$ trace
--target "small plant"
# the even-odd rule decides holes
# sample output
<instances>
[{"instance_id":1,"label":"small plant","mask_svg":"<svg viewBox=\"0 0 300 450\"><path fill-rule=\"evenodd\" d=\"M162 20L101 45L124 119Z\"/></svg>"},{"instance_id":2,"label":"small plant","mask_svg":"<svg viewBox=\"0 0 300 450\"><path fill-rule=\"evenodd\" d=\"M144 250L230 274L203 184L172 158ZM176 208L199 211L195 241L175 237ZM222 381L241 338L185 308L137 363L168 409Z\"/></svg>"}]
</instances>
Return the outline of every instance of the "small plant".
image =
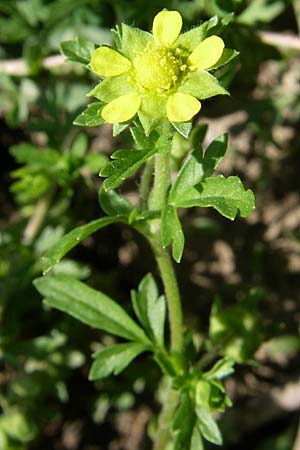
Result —
<instances>
[{"instance_id":1,"label":"small plant","mask_svg":"<svg viewBox=\"0 0 300 450\"><path fill-rule=\"evenodd\" d=\"M178 11L163 10L155 16L151 33L122 24L112 31L116 47L103 46L97 47L87 40L67 41L62 44L63 53L71 60L85 65L102 79L88 95L97 98L75 119L75 124L81 126L96 126L106 122L113 124L114 137L128 127L136 145L135 149L122 149L113 153L111 161L102 169L101 176L106 178L99 192L100 206L106 215L73 230L62 238L48 251L43 260L44 274L48 273L67 253L89 235L113 223L120 222L132 227L144 236L153 251L164 287L164 293L160 293L154 277L151 273L146 274L131 296L134 315L129 315L117 302L106 295L69 276L50 274L35 280L35 286L44 297L47 304L69 314L88 325L122 338L123 342L112 345L94 354L89 379L95 380L122 372L132 360L145 352L150 352L166 378L168 387L153 438L155 450L203 450L203 439L217 445L222 445L222 436L216 421L216 412L225 410L231 404L221 380L233 372L235 363L251 358L261 341L261 325L255 313L256 299L255 293L245 300L242 306L224 310L219 300L213 305L205 352L194 344L191 332L184 328L181 299L169 248L176 263L180 263L184 247L184 234L178 214L178 208L212 207L225 217L234 221L236 216L247 217L254 209L254 196L251 190L246 190L238 176L213 175L227 150L227 136L223 135L211 142L204 151L197 127L192 128L192 120L200 110L202 100L218 95L228 95L227 91L212 73L238 55L235 50L225 48L224 42L218 35L225 25L215 17L199 26L181 34L182 18ZM139 208L135 206L114 190L135 173L142 168L139 186ZM176 177L171 176L174 159L174 143L179 134L188 140L193 149L180 164ZM171 333L166 337L166 327Z\"/></svg>"}]
</instances>

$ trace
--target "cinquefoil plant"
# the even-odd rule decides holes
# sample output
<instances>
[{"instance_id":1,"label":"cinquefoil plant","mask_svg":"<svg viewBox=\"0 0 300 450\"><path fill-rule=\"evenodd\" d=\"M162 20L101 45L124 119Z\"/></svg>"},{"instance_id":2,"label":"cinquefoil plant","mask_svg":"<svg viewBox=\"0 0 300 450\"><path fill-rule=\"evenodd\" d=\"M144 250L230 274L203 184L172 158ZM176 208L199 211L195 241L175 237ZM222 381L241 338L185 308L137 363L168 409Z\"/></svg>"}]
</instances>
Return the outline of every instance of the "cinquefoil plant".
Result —
<instances>
[{"instance_id":1,"label":"cinquefoil plant","mask_svg":"<svg viewBox=\"0 0 300 450\"><path fill-rule=\"evenodd\" d=\"M95 126L105 122L112 123L115 136L128 126L136 144L136 149L118 150L112 156L112 160L100 173L106 178L99 193L100 206L107 215L73 230L54 245L44 258L45 274L70 250L87 236L104 227L116 222L123 222L138 230L148 241L154 253L164 286L165 293L161 296L154 278L149 272L132 293L132 305L136 318L131 317L117 302L77 280L64 276L47 275L35 281L36 287L45 298L47 304L70 314L86 324L122 338L123 342L106 348L95 354L89 377L94 380L113 374L117 375L127 367L133 359L144 352L150 352L168 380L168 390L154 436L154 450L203 450L203 438L215 444L222 444L222 437L215 419L215 411L222 411L231 404L221 380L232 372L234 363L243 359L239 353L227 353L231 339L238 339L241 327L231 328L230 311L223 315L220 306L214 308L211 319L210 340L213 350L199 359L196 349L190 350L191 344L185 339L180 294L168 248L172 245L172 254L175 261L180 262L184 246L184 234L177 212L178 208L211 207L232 221L238 214L246 218L254 209L254 196L250 190L245 190L238 177L212 176L226 151L227 138L224 134L211 143L204 152L200 142L193 141L193 149L180 168L175 180L171 182L171 154L174 137L178 132L188 139L192 126L191 121L201 108L200 101L216 95L229 93L210 72L232 59L238 53L225 47L224 42L216 33L221 30L221 25L216 17L181 35L182 21L179 12L163 10L156 15L153 22L152 34L123 24L113 31L115 47L103 46L95 48L94 44L83 40L64 42L62 46L63 53L71 60L86 64L89 69L102 79L89 94L98 100L87 107L74 123L81 126ZM136 208L125 198L114 191L126 179L143 167L140 185L140 207ZM165 321L167 315L169 323L170 338L165 338ZM248 334L257 333L257 326L247 329Z\"/></svg>"}]
</instances>

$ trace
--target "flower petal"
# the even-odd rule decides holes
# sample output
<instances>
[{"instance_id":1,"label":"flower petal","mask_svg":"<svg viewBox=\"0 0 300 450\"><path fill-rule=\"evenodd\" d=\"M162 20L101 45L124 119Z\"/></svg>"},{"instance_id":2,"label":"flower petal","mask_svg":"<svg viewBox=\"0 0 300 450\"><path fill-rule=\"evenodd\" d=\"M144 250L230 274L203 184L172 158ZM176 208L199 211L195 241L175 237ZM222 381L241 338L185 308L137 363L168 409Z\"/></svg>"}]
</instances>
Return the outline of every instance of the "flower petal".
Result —
<instances>
[{"instance_id":1,"label":"flower petal","mask_svg":"<svg viewBox=\"0 0 300 450\"><path fill-rule=\"evenodd\" d=\"M109 123L120 123L125 122L129 120L134 117L138 110L140 106L141 102L141 98L139 94L135 93L130 93L117 98L106 105L102 110L101 115L104 120Z\"/></svg>"},{"instance_id":2,"label":"flower petal","mask_svg":"<svg viewBox=\"0 0 300 450\"><path fill-rule=\"evenodd\" d=\"M168 45L172 45L178 37L180 33L182 26L182 17L178 11L171 11L163 10L156 15L153 22L153 28L152 30L155 41L157 44Z\"/></svg>"},{"instance_id":3,"label":"flower petal","mask_svg":"<svg viewBox=\"0 0 300 450\"><path fill-rule=\"evenodd\" d=\"M87 95L93 97L95 97L107 103L119 97L130 93L135 92L135 90L128 80L128 74L126 73L121 75L113 77L108 77L103 80L90 91Z\"/></svg>"},{"instance_id":4,"label":"flower petal","mask_svg":"<svg viewBox=\"0 0 300 450\"><path fill-rule=\"evenodd\" d=\"M224 47L224 41L219 37L214 35L207 38L198 45L190 55L187 60L190 65L195 66L199 70L208 69L214 65L220 58L222 54Z\"/></svg>"},{"instance_id":5,"label":"flower petal","mask_svg":"<svg viewBox=\"0 0 300 450\"><path fill-rule=\"evenodd\" d=\"M101 46L94 51L92 55L91 62L91 68L93 72L100 76L106 76L104 77L112 76L116 76L124 73L128 71L131 67L131 62L126 58L116 51L110 48L111 47Z\"/></svg>"},{"instance_id":6,"label":"flower petal","mask_svg":"<svg viewBox=\"0 0 300 450\"><path fill-rule=\"evenodd\" d=\"M169 97L167 104L167 115L169 120L173 122L185 122L190 120L199 112L201 108L201 104L196 98L191 95L178 92Z\"/></svg>"}]
</instances>

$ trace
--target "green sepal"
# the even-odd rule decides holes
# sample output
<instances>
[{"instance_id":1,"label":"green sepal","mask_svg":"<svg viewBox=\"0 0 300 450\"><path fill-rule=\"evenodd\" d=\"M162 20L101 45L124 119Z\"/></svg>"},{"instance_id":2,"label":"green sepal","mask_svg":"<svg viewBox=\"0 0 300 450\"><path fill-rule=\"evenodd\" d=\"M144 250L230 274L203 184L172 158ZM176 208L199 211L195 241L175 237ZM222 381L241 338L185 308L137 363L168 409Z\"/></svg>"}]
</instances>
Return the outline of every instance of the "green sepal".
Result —
<instances>
[{"instance_id":1,"label":"green sepal","mask_svg":"<svg viewBox=\"0 0 300 450\"><path fill-rule=\"evenodd\" d=\"M192 52L196 48L198 44L206 38L209 30L217 25L219 21L218 17L215 16L210 19L199 26L192 29L180 35L176 41L175 40L174 46L183 48L183 49L187 50L188 54Z\"/></svg>"},{"instance_id":2,"label":"green sepal","mask_svg":"<svg viewBox=\"0 0 300 450\"><path fill-rule=\"evenodd\" d=\"M177 214L177 210L173 206L167 205L162 209L161 224L161 238L163 247L166 247L172 243L172 253L174 260L178 263L180 262L184 248L184 244L185 240L181 224Z\"/></svg>"},{"instance_id":3,"label":"green sepal","mask_svg":"<svg viewBox=\"0 0 300 450\"><path fill-rule=\"evenodd\" d=\"M97 219L92 221L87 224L80 226L74 229L64 236L50 248L50 250L43 256L42 261L43 273L45 274L53 268L71 249L77 245L84 239L88 236L92 234L100 229L118 221L122 220L122 216L115 216L111 217L105 217Z\"/></svg>"},{"instance_id":4,"label":"green sepal","mask_svg":"<svg viewBox=\"0 0 300 450\"><path fill-rule=\"evenodd\" d=\"M108 103L117 98L124 95L131 93L135 91L131 84L128 81L128 74L126 73L113 77L109 77L105 79L96 85L86 96L95 97L100 100Z\"/></svg>"},{"instance_id":5,"label":"green sepal","mask_svg":"<svg viewBox=\"0 0 300 450\"><path fill-rule=\"evenodd\" d=\"M106 166L103 169L100 173L100 176L107 177L103 184L105 190L109 190L117 188L126 179L134 173L157 151L155 147L150 149L142 150L119 150L114 153L111 157L113 160Z\"/></svg>"},{"instance_id":6,"label":"green sepal","mask_svg":"<svg viewBox=\"0 0 300 450\"><path fill-rule=\"evenodd\" d=\"M166 116L166 109L167 97L163 97L155 95L144 95L140 109L138 111L138 116L141 123L145 131L146 136L149 136L151 132L161 125L162 123L167 121Z\"/></svg>"},{"instance_id":7,"label":"green sepal","mask_svg":"<svg viewBox=\"0 0 300 450\"><path fill-rule=\"evenodd\" d=\"M116 123L114 124L113 125L113 137L116 137L120 135L124 130L128 128L129 124L130 123Z\"/></svg>"},{"instance_id":8,"label":"green sepal","mask_svg":"<svg viewBox=\"0 0 300 450\"><path fill-rule=\"evenodd\" d=\"M134 359L142 353L150 349L146 346L138 342L130 342L128 343L123 343L114 345L110 347L104 348L92 356L96 359L95 360L92 365L89 375L89 380L93 381L99 379L104 378L111 374L117 375L123 371L132 361Z\"/></svg>"},{"instance_id":9,"label":"green sepal","mask_svg":"<svg viewBox=\"0 0 300 450\"><path fill-rule=\"evenodd\" d=\"M143 331L133 320L120 305L103 293L94 289L79 281L71 277L64 275L51 276L40 277L33 282L38 291L45 297L45 301L48 305L67 313L84 323L94 328L102 330L123 338L143 343L148 345L150 343Z\"/></svg>"},{"instance_id":10,"label":"green sepal","mask_svg":"<svg viewBox=\"0 0 300 450\"><path fill-rule=\"evenodd\" d=\"M83 126L97 126L101 125L105 122L104 121L101 116L101 112L104 106L104 102L94 102L90 104L89 104L83 112L76 117L73 123L74 125Z\"/></svg>"},{"instance_id":11,"label":"green sepal","mask_svg":"<svg viewBox=\"0 0 300 450\"><path fill-rule=\"evenodd\" d=\"M111 31L115 45L116 49L119 51L121 51L122 47L122 32L121 25L116 25L115 29L112 29Z\"/></svg>"},{"instance_id":12,"label":"green sepal","mask_svg":"<svg viewBox=\"0 0 300 450\"><path fill-rule=\"evenodd\" d=\"M189 94L201 100L209 98L218 95L229 95L229 93L220 83L215 77L206 71L202 70L203 71L191 72L188 74L183 84L178 87L178 92Z\"/></svg>"},{"instance_id":13,"label":"green sepal","mask_svg":"<svg viewBox=\"0 0 300 450\"><path fill-rule=\"evenodd\" d=\"M121 41L122 49L122 53L132 61L137 53L144 51L148 43L154 43L154 37L149 33L144 31L137 28L131 27L123 23L121 25L121 30L122 36Z\"/></svg>"},{"instance_id":14,"label":"green sepal","mask_svg":"<svg viewBox=\"0 0 300 450\"><path fill-rule=\"evenodd\" d=\"M223 52L220 58L215 65L210 68L209 70L215 69L223 66L228 63L239 55L239 52L233 49L225 48L224 48Z\"/></svg>"},{"instance_id":15,"label":"green sepal","mask_svg":"<svg viewBox=\"0 0 300 450\"><path fill-rule=\"evenodd\" d=\"M192 122L171 122L172 125L177 132L181 135L187 139L189 136L192 129Z\"/></svg>"},{"instance_id":16,"label":"green sepal","mask_svg":"<svg viewBox=\"0 0 300 450\"><path fill-rule=\"evenodd\" d=\"M68 60L80 63L81 64L86 65L90 62L93 52L95 48L95 44L92 42L84 38L78 38L75 40L65 41L61 43L61 52Z\"/></svg>"}]
</instances>

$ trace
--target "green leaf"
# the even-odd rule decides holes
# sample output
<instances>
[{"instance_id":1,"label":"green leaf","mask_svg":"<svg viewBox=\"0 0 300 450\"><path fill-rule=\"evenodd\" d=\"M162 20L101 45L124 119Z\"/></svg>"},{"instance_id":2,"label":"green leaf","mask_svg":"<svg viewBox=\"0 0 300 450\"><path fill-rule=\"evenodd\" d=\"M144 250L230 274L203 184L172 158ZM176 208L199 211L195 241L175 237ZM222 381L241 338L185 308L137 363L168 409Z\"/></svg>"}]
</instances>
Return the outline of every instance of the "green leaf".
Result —
<instances>
[{"instance_id":1,"label":"green leaf","mask_svg":"<svg viewBox=\"0 0 300 450\"><path fill-rule=\"evenodd\" d=\"M143 331L125 311L125 310L114 301L103 293L95 290L81 282L70 277L56 275L58 276L48 276L39 278L34 281L34 284L37 289L45 298L47 304L69 314L77 319L90 326L110 333L130 340L138 341L149 344L149 342Z\"/></svg>"},{"instance_id":2,"label":"green leaf","mask_svg":"<svg viewBox=\"0 0 300 450\"><path fill-rule=\"evenodd\" d=\"M92 54L95 48L95 44L83 38L78 38L75 40L69 41L65 41L61 43L61 52L68 60L80 63L85 65L89 63L91 59Z\"/></svg>"},{"instance_id":3,"label":"green leaf","mask_svg":"<svg viewBox=\"0 0 300 450\"><path fill-rule=\"evenodd\" d=\"M83 126L98 126L104 123L104 121L101 116L101 111L104 106L105 105L101 102L96 102L89 104L86 108L81 114L76 117L73 123L74 125Z\"/></svg>"},{"instance_id":4,"label":"green leaf","mask_svg":"<svg viewBox=\"0 0 300 450\"><path fill-rule=\"evenodd\" d=\"M191 440L191 442L189 450L204 450L204 447L200 431L197 426L194 426L192 435Z\"/></svg>"},{"instance_id":5,"label":"green leaf","mask_svg":"<svg viewBox=\"0 0 300 450\"><path fill-rule=\"evenodd\" d=\"M60 159L60 154L58 151L51 149L43 149L30 144L25 142L12 146L11 145L9 152L15 159L18 163L39 166L47 169L56 165Z\"/></svg>"},{"instance_id":6,"label":"green leaf","mask_svg":"<svg viewBox=\"0 0 300 450\"><path fill-rule=\"evenodd\" d=\"M190 399L188 394L184 394L181 402L175 414L173 421L173 429L178 430L175 439L174 446L174 450L191 449L192 438L193 430L195 422L195 415L194 411L193 404Z\"/></svg>"},{"instance_id":7,"label":"green leaf","mask_svg":"<svg viewBox=\"0 0 300 450\"><path fill-rule=\"evenodd\" d=\"M148 273L140 283L137 292L133 290L131 293L133 307L137 317L145 330L146 330L149 336L159 345L163 347L164 345L164 331L166 312L166 302L164 296L159 296L158 288L152 274Z\"/></svg>"},{"instance_id":8,"label":"green leaf","mask_svg":"<svg viewBox=\"0 0 300 450\"><path fill-rule=\"evenodd\" d=\"M95 355L95 360L92 365L89 375L89 379L93 381L102 378L104 378L111 374L117 375L123 371L131 362L135 358L142 353L149 349L145 345L140 343L133 342L131 343L127 343L117 344L102 350Z\"/></svg>"},{"instance_id":9,"label":"green leaf","mask_svg":"<svg viewBox=\"0 0 300 450\"><path fill-rule=\"evenodd\" d=\"M197 416L197 425L201 433L206 440L213 443L218 445L222 445L223 439L220 431L217 424L208 410L204 408L196 407L195 411Z\"/></svg>"},{"instance_id":10,"label":"green leaf","mask_svg":"<svg viewBox=\"0 0 300 450\"><path fill-rule=\"evenodd\" d=\"M162 209L161 224L161 235L162 243L163 247L166 247L172 243L172 252L174 260L179 263L181 259L184 247L184 242L185 240L180 221L178 217L176 209L173 206L167 205Z\"/></svg>"},{"instance_id":11,"label":"green leaf","mask_svg":"<svg viewBox=\"0 0 300 450\"><path fill-rule=\"evenodd\" d=\"M123 215L127 218L135 207L126 199L114 191L112 190L107 192L101 187L98 194L99 203L102 209L106 214L111 216L118 215Z\"/></svg>"},{"instance_id":12,"label":"green leaf","mask_svg":"<svg viewBox=\"0 0 300 450\"><path fill-rule=\"evenodd\" d=\"M226 179L222 175L220 176L207 178L201 183L188 190L176 203L176 207L184 207L184 208L196 206L201 207L212 207L225 217L234 220L238 213L243 217L247 217L253 210L255 206L254 193L250 190L245 190L239 178L235 176L232 176Z\"/></svg>"},{"instance_id":13,"label":"green leaf","mask_svg":"<svg viewBox=\"0 0 300 450\"><path fill-rule=\"evenodd\" d=\"M108 177L103 184L105 190L109 190L117 188L121 183L139 169L146 161L149 158L157 151L155 147L150 149L144 150L119 150L115 152L112 156L113 160L100 172L100 176Z\"/></svg>"},{"instance_id":14,"label":"green leaf","mask_svg":"<svg viewBox=\"0 0 300 450\"><path fill-rule=\"evenodd\" d=\"M57 241L50 249L42 259L43 273L45 274L53 268L63 257L67 253L74 247L80 243L84 239L88 236L102 228L123 219L119 216L115 216L113 217L105 217L92 221L88 224L77 227Z\"/></svg>"},{"instance_id":15,"label":"green leaf","mask_svg":"<svg viewBox=\"0 0 300 450\"><path fill-rule=\"evenodd\" d=\"M190 72L187 77L183 84L179 86L178 91L184 93L189 94L199 99L206 99L218 95L229 95L228 91L224 88L214 76L209 73L205 71L199 71L197 72Z\"/></svg>"},{"instance_id":16,"label":"green leaf","mask_svg":"<svg viewBox=\"0 0 300 450\"><path fill-rule=\"evenodd\" d=\"M170 191L169 198L169 203L176 205L190 190L193 187L212 174L219 164L225 154L227 146L227 135L225 134L219 137L209 145L203 157L203 153L201 143L198 143L195 149L187 159L181 169Z\"/></svg>"},{"instance_id":17,"label":"green leaf","mask_svg":"<svg viewBox=\"0 0 300 450\"><path fill-rule=\"evenodd\" d=\"M216 362L214 366L208 371L203 374L204 378L208 380L218 379L219 380L224 378L228 376L234 372L234 368L233 368L235 363L233 359L228 357L225 357Z\"/></svg>"},{"instance_id":18,"label":"green leaf","mask_svg":"<svg viewBox=\"0 0 300 450\"><path fill-rule=\"evenodd\" d=\"M180 430L185 419L187 415L189 415L191 410L193 409L193 405L191 401L190 397L188 393L183 393L182 396L181 401L175 413L172 423L172 429L175 430Z\"/></svg>"},{"instance_id":19,"label":"green leaf","mask_svg":"<svg viewBox=\"0 0 300 450\"><path fill-rule=\"evenodd\" d=\"M258 22L268 23L273 21L286 7L284 0L278 0L271 2L268 0L253 0L249 4L247 8L238 16L238 22L248 25L252 25Z\"/></svg>"}]
</instances>

